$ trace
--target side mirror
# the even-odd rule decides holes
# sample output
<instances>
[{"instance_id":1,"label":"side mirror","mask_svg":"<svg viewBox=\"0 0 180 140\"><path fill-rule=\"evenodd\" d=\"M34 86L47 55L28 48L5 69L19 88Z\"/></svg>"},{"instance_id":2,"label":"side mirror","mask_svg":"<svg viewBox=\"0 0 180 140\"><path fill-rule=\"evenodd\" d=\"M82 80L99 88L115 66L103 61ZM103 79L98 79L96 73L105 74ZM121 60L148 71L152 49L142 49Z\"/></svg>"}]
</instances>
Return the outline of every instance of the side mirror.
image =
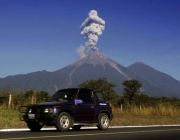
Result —
<instances>
[{"instance_id":1,"label":"side mirror","mask_svg":"<svg viewBox=\"0 0 180 140\"><path fill-rule=\"evenodd\" d=\"M77 105L82 103L84 102L80 99L75 99L75 105Z\"/></svg>"}]
</instances>

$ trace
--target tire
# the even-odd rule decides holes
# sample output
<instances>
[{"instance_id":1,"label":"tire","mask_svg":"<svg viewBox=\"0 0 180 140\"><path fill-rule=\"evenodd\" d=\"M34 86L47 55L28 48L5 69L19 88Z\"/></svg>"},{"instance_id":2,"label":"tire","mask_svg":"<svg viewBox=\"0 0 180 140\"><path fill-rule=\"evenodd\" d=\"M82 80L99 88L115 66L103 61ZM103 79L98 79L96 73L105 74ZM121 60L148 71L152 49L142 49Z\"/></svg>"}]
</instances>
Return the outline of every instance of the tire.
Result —
<instances>
[{"instance_id":1,"label":"tire","mask_svg":"<svg viewBox=\"0 0 180 140\"><path fill-rule=\"evenodd\" d=\"M102 113L99 115L98 122L98 126L97 126L99 130L107 130L109 126L109 122L110 123L108 115L106 113Z\"/></svg>"},{"instance_id":2,"label":"tire","mask_svg":"<svg viewBox=\"0 0 180 140\"><path fill-rule=\"evenodd\" d=\"M34 132L40 131L43 126L44 125L41 125L35 122L31 122L27 123L27 125L30 130Z\"/></svg>"},{"instance_id":3,"label":"tire","mask_svg":"<svg viewBox=\"0 0 180 140\"><path fill-rule=\"evenodd\" d=\"M59 114L56 121L56 127L58 131L64 132L68 131L70 127L72 122L71 118L69 114L65 112L63 112Z\"/></svg>"},{"instance_id":4,"label":"tire","mask_svg":"<svg viewBox=\"0 0 180 140\"><path fill-rule=\"evenodd\" d=\"M83 126L81 125L75 125L72 127L73 131L77 131L81 129L80 128Z\"/></svg>"}]
</instances>

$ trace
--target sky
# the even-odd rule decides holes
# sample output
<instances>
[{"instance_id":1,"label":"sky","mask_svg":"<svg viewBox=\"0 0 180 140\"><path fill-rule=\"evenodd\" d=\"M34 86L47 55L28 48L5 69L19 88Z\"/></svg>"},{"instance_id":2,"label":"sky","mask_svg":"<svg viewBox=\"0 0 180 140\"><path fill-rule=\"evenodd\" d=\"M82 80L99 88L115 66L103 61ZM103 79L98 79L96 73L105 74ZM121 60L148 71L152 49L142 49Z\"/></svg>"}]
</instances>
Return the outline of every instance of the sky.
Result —
<instances>
[{"instance_id":1,"label":"sky","mask_svg":"<svg viewBox=\"0 0 180 140\"><path fill-rule=\"evenodd\" d=\"M80 46L85 46L87 39L82 36L80 27L87 18L90 11L93 10L97 11L98 17L105 21L104 28L101 35L99 35L96 47L107 56L125 67L137 62L142 62L157 70L167 74L180 81L180 7L180 0L0 0L0 78L4 78L11 75L24 74L45 70L52 72L58 70L79 60L80 57L77 51Z\"/></svg>"}]
</instances>

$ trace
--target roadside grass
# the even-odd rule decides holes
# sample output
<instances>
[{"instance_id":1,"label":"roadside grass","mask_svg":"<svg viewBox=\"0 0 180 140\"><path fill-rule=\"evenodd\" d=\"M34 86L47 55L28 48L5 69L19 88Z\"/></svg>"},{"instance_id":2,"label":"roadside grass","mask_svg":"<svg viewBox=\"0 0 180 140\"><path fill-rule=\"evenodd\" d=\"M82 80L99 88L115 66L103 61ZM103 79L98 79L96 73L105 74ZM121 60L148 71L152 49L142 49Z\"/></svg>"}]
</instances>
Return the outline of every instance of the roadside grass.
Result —
<instances>
[{"instance_id":1,"label":"roadside grass","mask_svg":"<svg viewBox=\"0 0 180 140\"><path fill-rule=\"evenodd\" d=\"M135 107L123 110L123 109L115 107L113 107L113 111L114 117L112 121L111 120L111 125L116 126L116 125L123 126L131 126L138 125L136 126L143 125L175 125L180 124L180 108L176 108L170 105L169 106L165 106L161 104L159 104L156 108L150 107L139 107L135 106Z\"/></svg>"},{"instance_id":2,"label":"roadside grass","mask_svg":"<svg viewBox=\"0 0 180 140\"><path fill-rule=\"evenodd\" d=\"M26 124L24 122L20 121L19 117L19 113L18 110L10 109L8 109L2 106L0 106L0 129L11 128L25 128L26 126Z\"/></svg>"},{"instance_id":3,"label":"roadside grass","mask_svg":"<svg viewBox=\"0 0 180 140\"><path fill-rule=\"evenodd\" d=\"M160 116L144 115L134 115L126 113L127 114L117 114L119 115L115 114L115 115L112 121L111 120L111 125L114 126L138 126L155 125L176 125L180 124L180 116Z\"/></svg>"},{"instance_id":4,"label":"roadside grass","mask_svg":"<svg viewBox=\"0 0 180 140\"><path fill-rule=\"evenodd\" d=\"M113 126L131 126L150 125L173 125L180 124L180 108L175 108L172 106L165 106L160 104L160 105L155 108L151 107L136 107L126 109L122 109L118 107L113 107L113 111L114 117L110 124ZM19 114L18 110L13 109L9 109L3 106L0 106L0 129L21 128L27 128L26 124L19 119Z\"/></svg>"}]
</instances>

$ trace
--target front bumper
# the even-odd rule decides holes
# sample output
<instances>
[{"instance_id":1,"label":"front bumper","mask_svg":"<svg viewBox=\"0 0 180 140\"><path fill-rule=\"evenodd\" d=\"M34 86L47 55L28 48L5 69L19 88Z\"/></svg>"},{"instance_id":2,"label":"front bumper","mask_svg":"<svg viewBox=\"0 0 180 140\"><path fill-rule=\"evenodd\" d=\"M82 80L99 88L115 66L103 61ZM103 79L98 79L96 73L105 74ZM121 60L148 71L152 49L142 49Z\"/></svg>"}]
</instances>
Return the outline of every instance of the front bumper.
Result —
<instances>
[{"instance_id":1,"label":"front bumper","mask_svg":"<svg viewBox=\"0 0 180 140\"><path fill-rule=\"evenodd\" d=\"M55 119L56 121L57 114L54 114L54 112L48 112L48 110L53 109L48 107L34 106L20 106L19 109L19 113L20 111L19 117L21 121L25 121L26 123L34 121L40 123L47 125L51 125L55 124ZM47 113L46 111L47 109Z\"/></svg>"}]
</instances>

